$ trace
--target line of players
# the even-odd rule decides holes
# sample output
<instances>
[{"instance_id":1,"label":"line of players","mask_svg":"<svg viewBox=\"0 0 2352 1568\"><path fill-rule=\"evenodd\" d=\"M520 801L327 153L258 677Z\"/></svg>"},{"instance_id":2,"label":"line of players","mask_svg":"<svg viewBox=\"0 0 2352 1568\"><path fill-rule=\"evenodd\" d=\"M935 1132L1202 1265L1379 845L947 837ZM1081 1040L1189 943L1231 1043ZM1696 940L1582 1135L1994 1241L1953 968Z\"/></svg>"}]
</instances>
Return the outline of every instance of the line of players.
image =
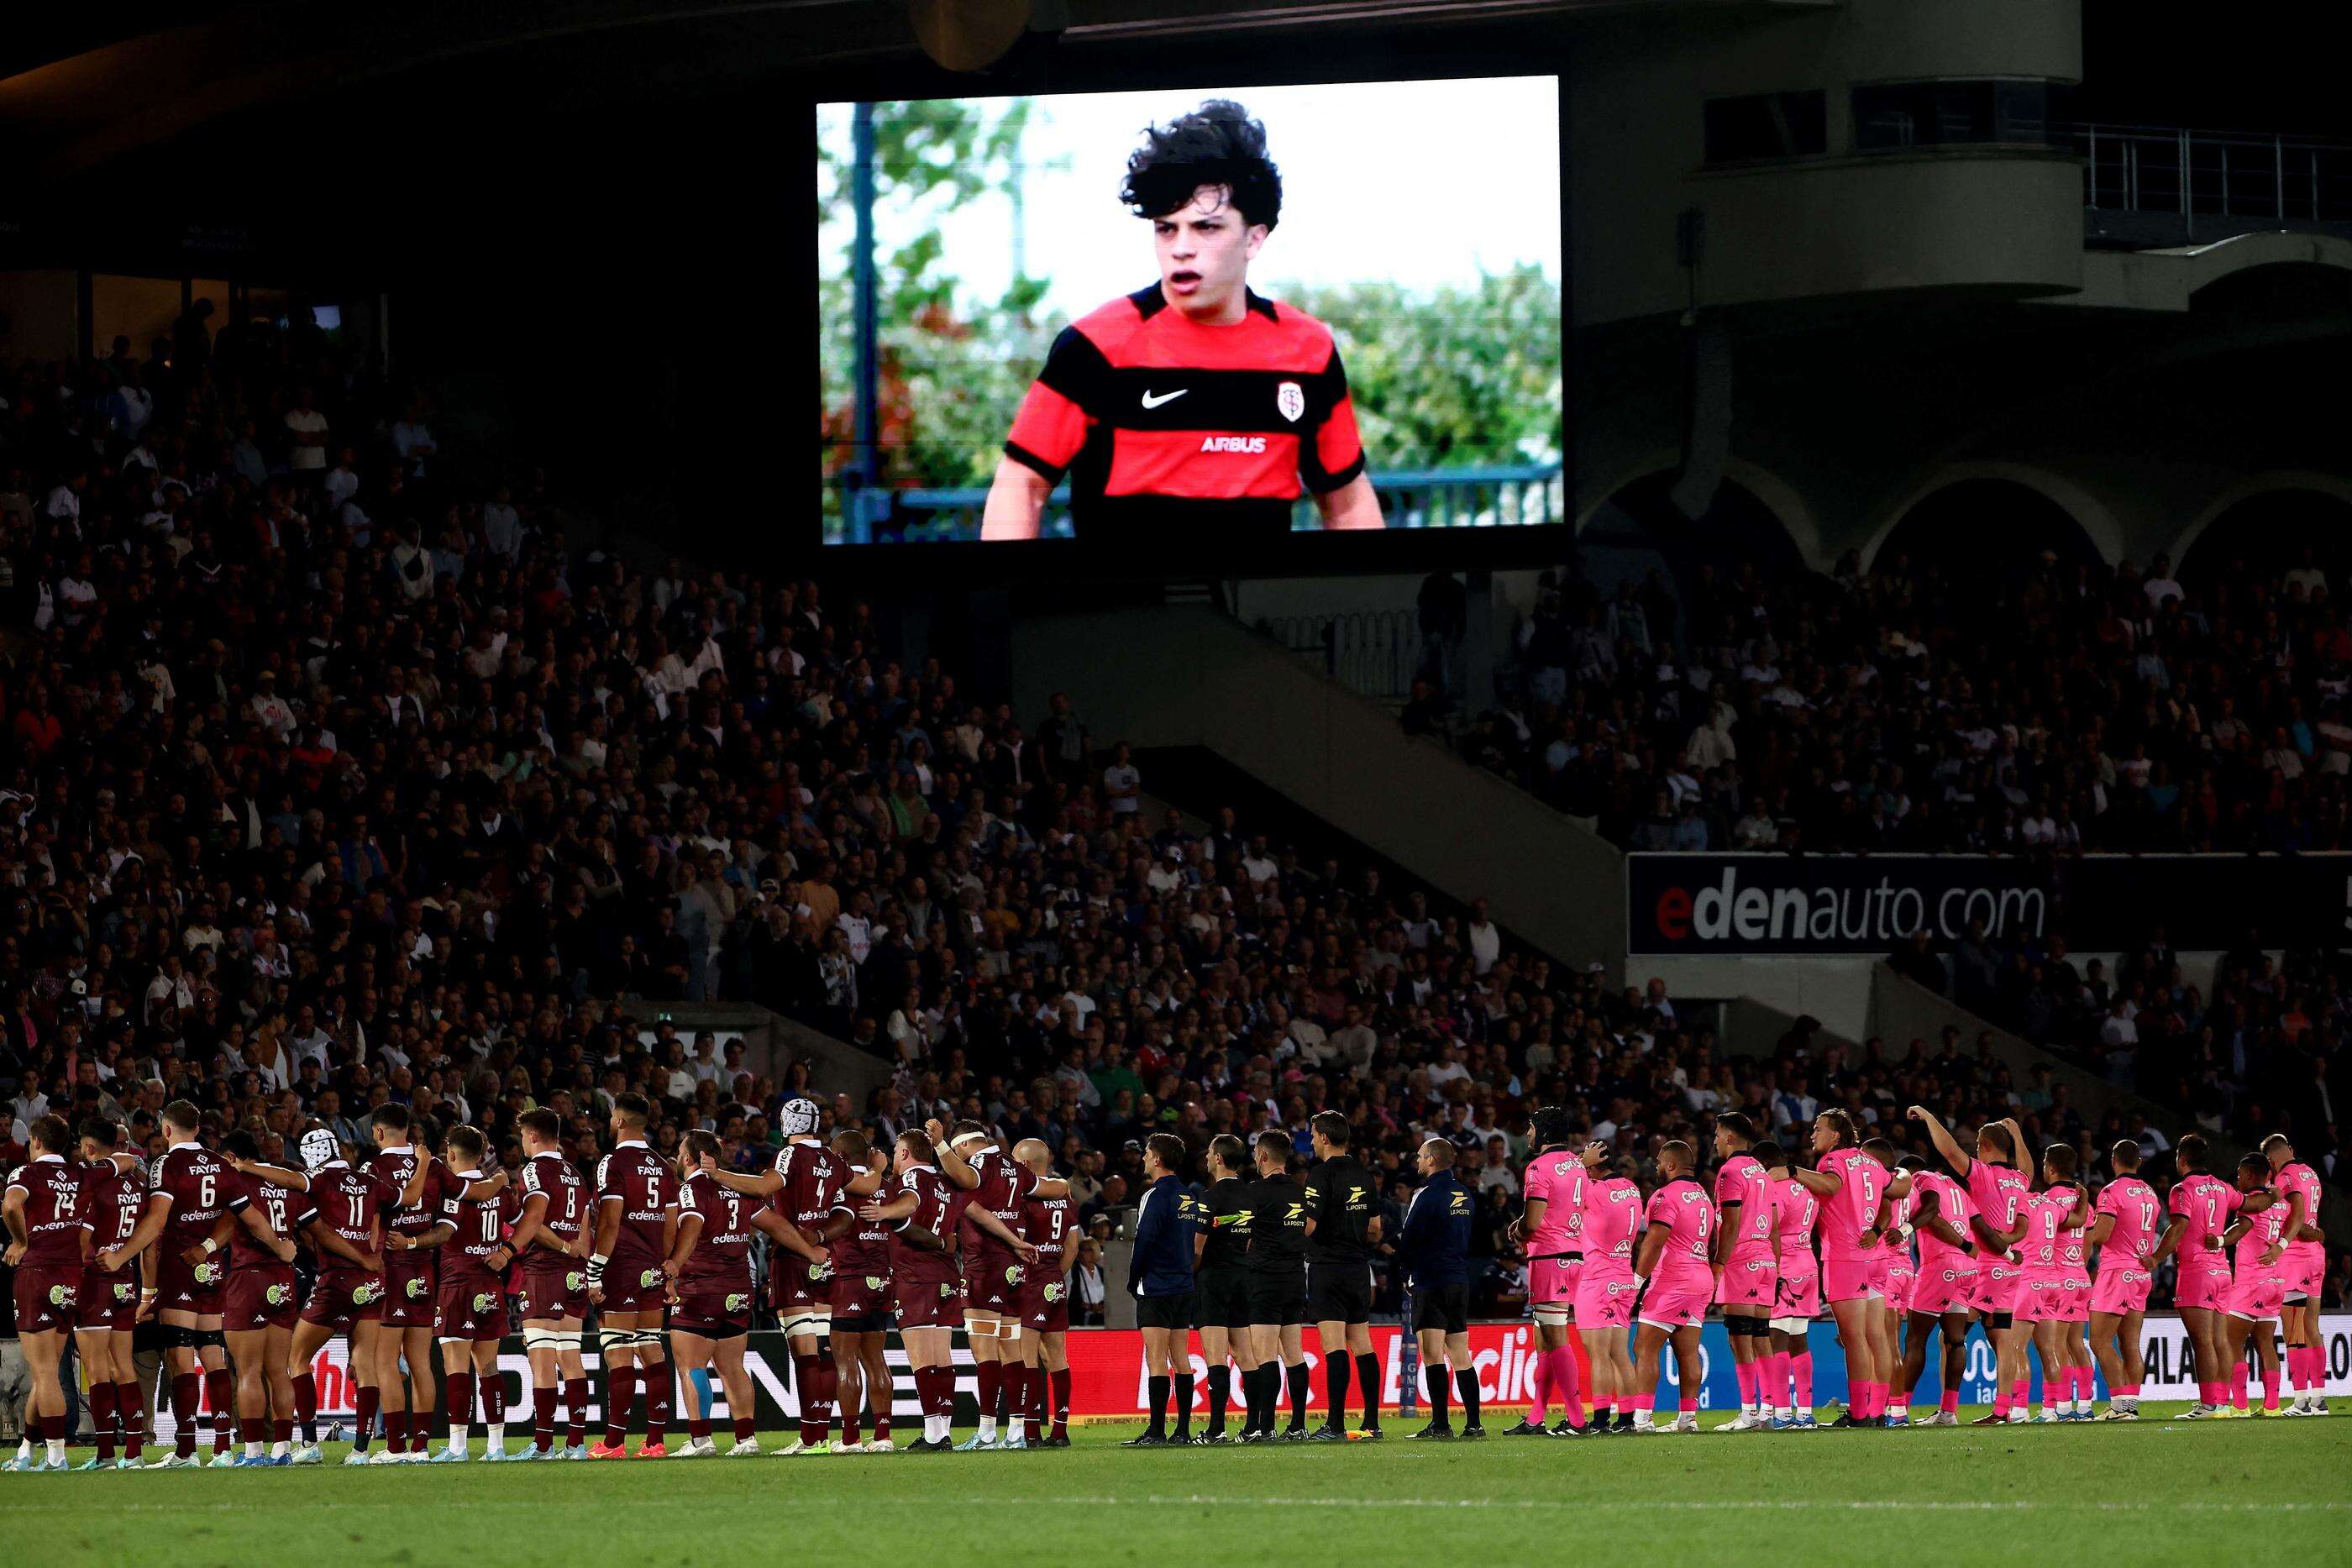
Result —
<instances>
[{"instance_id":1,"label":"line of players","mask_svg":"<svg viewBox=\"0 0 2352 1568\"><path fill-rule=\"evenodd\" d=\"M82 1365L99 1449L79 1469L196 1467L200 1393L212 1414L213 1466L320 1463L313 1362L334 1335L347 1336L358 1436L345 1464L467 1461L478 1407L490 1461L715 1456L719 1451L699 1402L688 1411L687 1444L668 1448L679 1375L705 1371L724 1388L735 1434L728 1457L757 1456L754 1393L742 1359L753 1303L752 1235L772 1241L772 1287L800 1389L800 1436L781 1455L891 1451L892 1385L883 1345L895 1314L912 1365L924 1431L907 1451L945 1451L953 1404L952 1328L965 1325L979 1365L984 1445L1067 1446L1066 1272L1075 1210L1043 1143L1023 1142L1008 1158L976 1123L904 1132L887 1154L854 1128L821 1139L817 1104L795 1098L779 1113L784 1143L770 1170L746 1176L719 1169L717 1140L691 1132L673 1162L647 1146L646 1101L621 1095L593 1188L563 1152L551 1112L521 1115L520 1169L487 1172L483 1134L459 1125L436 1153L414 1147L405 1107L378 1108L363 1152L315 1127L299 1139L300 1170L263 1164L250 1134L231 1133L206 1149L194 1104L165 1107L166 1152L146 1169L115 1123L41 1117L0 1204L9 1234L20 1336L34 1386L16 1471L67 1469L63 1368L68 1335ZM162 1330L175 1429L172 1451L144 1463L145 1391L131 1357L133 1328L152 1319ZM533 1410L530 1444L509 1454L499 1343L517 1321L529 1354ZM582 1354L592 1311L605 1375L603 1440L588 1443L589 1382ZM447 1410L447 1442L427 1454L436 1407ZM632 1451L625 1439L641 1396L644 1440ZM295 1260L308 1249L313 1281L303 1294Z\"/></svg>"},{"instance_id":2,"label":"line of players","mask_svg":"<svg viewBox=\"0 0 2352 1568\"><path fill-rule=\"evenodd\" d=\"M2319 1180L2280 1134L2241 1161L2231 1182L2211 1174L2202 1135L2186 1134L2176 1146L2181 1175L2165 1201L2137 1175L2142 1152L2129 1140L2110 1150L2113 1176L2092 1199L2071 1145L2045 1150L2036 1187L2015 1121L1986 1124L1968 1148L1924 1107L1911 1107L1947 1168L1862 1134L1855 1117L1832 1109L1815 1119L1800 1162L1736 1113L1717 1118L1713 1193L1696 1181L1694 1150L1675 1141L1657 1150L1657 1183L1644 1203L1631 1161L1571 1135L1565 1112L1540 1112L1524 1185L1531 1308L1539 1336L1534 1408L1508 1436L1698 1430L1696 1409L1653 1409L1662 1351L1671 1343L1680 1365L1700 1365L1699 1327L1712 1303L1724 1312L1742 1408L1719 1432L1815 1427L1807 1328L1827 1304L1847 1360L1849 1403L1832 1426L1906 1426L1931 1337L1940 1336L1940 1407L1918 1425L1955 1426L1969 1330L1979 1322L1997 1354L1993 1409L1978 1425L2029 1420L2030 1355L2041 1359L2043 1423L2093 1420L2095 1363L2111 1391L2104 1420L2137 1420L2144 1362L2139 1331L2157 1266L2178 1258L2176 1301L2195 1355L2200 1396L2188 1419L2247 1414L2247 1358L2261 1366L2263 1414L2326 1415L2326 1364L2316 1320L2326 1239L2315 1223ZM1565 1413L1548 1434L1542 1420L1553 1402Z\"/></svg>"}]
</instances>

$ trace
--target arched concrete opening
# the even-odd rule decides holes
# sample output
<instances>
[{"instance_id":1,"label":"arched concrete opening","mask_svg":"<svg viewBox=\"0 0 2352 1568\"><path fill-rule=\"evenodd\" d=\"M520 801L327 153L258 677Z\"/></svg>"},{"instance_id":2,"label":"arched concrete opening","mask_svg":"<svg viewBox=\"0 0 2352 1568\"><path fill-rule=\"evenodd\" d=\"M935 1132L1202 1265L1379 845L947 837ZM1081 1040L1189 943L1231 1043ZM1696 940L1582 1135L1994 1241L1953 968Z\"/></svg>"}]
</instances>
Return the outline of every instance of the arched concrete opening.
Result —
<instances>
[{"instance_id":1,"label":"arched concrete opening","mask_svg":"<svg viewBox=\"0 0 2352 1568\"><path fill-rule=\"evenodd\" d=\"M1680 470L1680 455L1663 448L1625 470L1580 511L1575 521L1580 536L1597 520L1609 535L1624 532L1627 518L1666 538L1683 540L1754 541L1753 559L1778 560L1789 553L1767 538L1756 525L1759 517L1770 518L1800 563L1816 567L1821 561L1820 526L1797 489L1770 471L1735 456L1725 461L1724 480L1706 515L1694 522L1666 497Z\"/></svg>"},{"instance_id":2,"label":"arched concrete opening","mask_svg":"<svg viewBox=\"0 0 2352 1568\"><path fill-rule=\"evenodd\" d=\"M2037 488L2009 478L1963 478L1940 486L1914 502L1882 537L1864 564L1876 570L1937 571L1950 580L1961 581L2015 573L2052 553L2062 565L2098 565L2104 557L2096 540L2066 508Z\"/></svg>"},{"instance_id":3,"label":"arched concrete opening","mask_svg":"<svg viewBox=\"0 0 2352 1568\"><path fill-rule=\"evenodd\" d=\"M1782 508L1797 505L1793 492L1766 475L1760 482L1780 497L1780 507L1740 477L1724 476L1706 512L1696 519L1687 517L1671 497L1679 469L1666 465L1634 476L1579 518L1577 542L1580 570L1605 593L1656 578L1672 585L1675 601L1685 611L1677 628L1657 629L1689 634L1686 608L1695 603L1703 573L1727 580L1749 564L1776 578L1810 570L1811 517L1800 507L1794 514L1809 537L1799 538Z\"/></svg>"},{"instance_id":4,"label":"arched concrete opening","mask_svg":"<svg viewBox=\"0 0 2352 1568\"><path fill-rule=\"evenodd\" d=\"M2177 577L2189 585L2208 584L2226 575L2270 580L2293 568L2308 565L2326 572L2332 600L2343 598L2352 579L2352 478L2314 471L2274 471L2249 477L2216 497L2178 537L2169 553Z\"/></svg>"},{"instance_id":5,"label":"arched concrete opening","mask_svg":"<svg viewBox=\"0 0 2352 1568\"><path fill-rule=\"evenodd\" d=\"M2125 555L2121 528L2106 506L2077 483L2048 471L2017 464L1990 463L1956 465L1937 472L1882 518L1859 553L1863 570L1875 570L1894 548L1916 559L1943 559L1975 570L1989 564L2021 563L2049 549L2062 559L2114 563Z\"/></svg>"}]
</instances>

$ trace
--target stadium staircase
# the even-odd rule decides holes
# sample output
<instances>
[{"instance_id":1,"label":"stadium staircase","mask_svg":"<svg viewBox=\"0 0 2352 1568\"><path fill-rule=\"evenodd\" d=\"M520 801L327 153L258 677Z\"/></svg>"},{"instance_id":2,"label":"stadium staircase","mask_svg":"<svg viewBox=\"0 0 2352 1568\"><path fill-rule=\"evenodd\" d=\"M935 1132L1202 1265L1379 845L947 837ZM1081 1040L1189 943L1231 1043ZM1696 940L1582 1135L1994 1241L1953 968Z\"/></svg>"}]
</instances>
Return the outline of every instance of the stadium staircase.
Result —
<instances>
[{"instance_id":1,"label":"stadium staircase","mask_svg":"<svg viewBox=\"0 0 2352 1568\"><path fill-rule=\"evenodd\" d=\"M1252 784L1457 903L1486 896L1494 918L1517 937L1564 964L1603 963L1615 980L1623 962L1622 855L1612 845L1505 780L1468 767L1440 743L1406 737L1388 706L1351 691L1270 637L1203 603L1183 603L1017 618L1013 628L1015 711L1042 714L1054 692L1068 692L1098 743L1127 740L1147 763L1146 784L1199 811L1217 800L1171 774L1230 770L1223 785Z\"/></svg>"}]
</instances>

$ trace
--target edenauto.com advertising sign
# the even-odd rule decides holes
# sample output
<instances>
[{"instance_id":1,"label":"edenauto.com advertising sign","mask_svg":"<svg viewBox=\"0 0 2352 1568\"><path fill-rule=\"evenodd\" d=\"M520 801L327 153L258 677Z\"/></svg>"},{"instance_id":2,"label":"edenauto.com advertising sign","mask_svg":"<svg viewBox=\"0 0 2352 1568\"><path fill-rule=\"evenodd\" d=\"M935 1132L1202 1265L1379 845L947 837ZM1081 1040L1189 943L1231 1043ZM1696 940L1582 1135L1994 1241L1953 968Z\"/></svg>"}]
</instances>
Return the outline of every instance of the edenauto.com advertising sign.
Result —
<instances>
[{"instance_id":1,"label":"edenauto.com advertising sign","mask_svg":"<svg viewBox=\"0 0 2352 1568\"><path fill-rule=\"evenodd\" d=\"M1894 854L1863 856L1643 852L1626 856L1628 951L1648 956L1887 954L1925 930L1937 948L1947 948L1980 923L1988 937L2006 943L2062 934L2077 951L2117 950L2149 940L2158 922L2175 950L2225 949L2258 936L2265 946L2307 941L2321 933L2352 934L2352 855L2109 855L2066 858Z\"/></svg>"}]
</instances>

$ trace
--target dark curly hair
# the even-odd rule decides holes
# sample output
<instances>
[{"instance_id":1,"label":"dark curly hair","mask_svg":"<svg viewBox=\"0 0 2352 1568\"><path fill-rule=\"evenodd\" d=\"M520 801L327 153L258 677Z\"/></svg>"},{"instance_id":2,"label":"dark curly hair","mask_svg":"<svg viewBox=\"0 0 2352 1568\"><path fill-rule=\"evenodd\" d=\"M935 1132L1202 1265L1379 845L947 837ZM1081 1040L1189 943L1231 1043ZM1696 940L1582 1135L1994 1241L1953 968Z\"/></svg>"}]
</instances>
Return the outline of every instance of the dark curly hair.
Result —
<instances>
[{"instance_id":1,"label":"dark curly hair","mask_svg":"<svg viewBox=\"0 0 2352 1568\"><path fill-rule=\"evenodd\" d=\"M1162 126L1146 127L1144 144L1130 154L1119 198L1139 217L1160 218L1188 204L1202 186L1223 186L1246 223L1272 229L1278 221L1281 201L1279 168L1267 157L1265 128L1238 103L1228 99L1212 99Z\"/></svg>"}]
</instances>

